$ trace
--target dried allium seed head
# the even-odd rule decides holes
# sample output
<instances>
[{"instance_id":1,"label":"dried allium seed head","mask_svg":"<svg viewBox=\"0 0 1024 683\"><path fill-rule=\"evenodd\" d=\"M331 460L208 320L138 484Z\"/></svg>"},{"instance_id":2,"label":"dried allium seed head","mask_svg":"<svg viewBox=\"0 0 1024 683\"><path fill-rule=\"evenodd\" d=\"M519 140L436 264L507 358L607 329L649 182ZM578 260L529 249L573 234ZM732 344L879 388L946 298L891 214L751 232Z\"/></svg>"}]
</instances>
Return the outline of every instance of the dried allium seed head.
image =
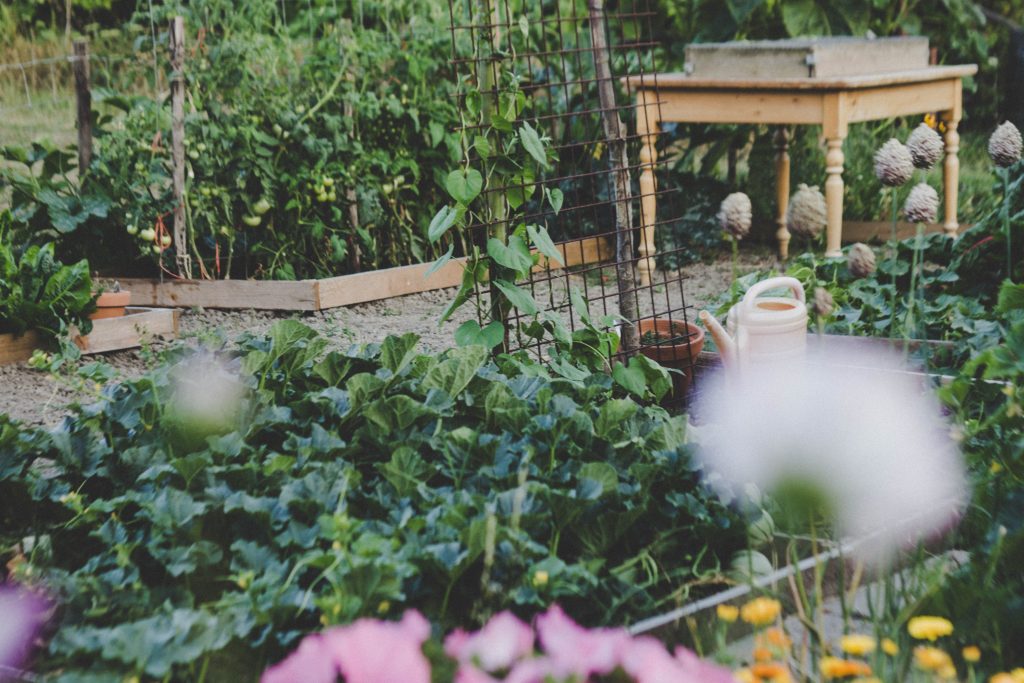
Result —
<instances>
[{"instance_id":1,"label":"dried allium seed head","mask_svg":"<svg viewBox=\"0 0 1024 683\"><path fill-rule=\"evenodd\" d=\"M852 275L858 278L866 277L872 274L876 268L876 262L875 255L872 249L863 243L856 243L850 248L847 258L847 266Z\"/></svg>"},{"instance_id":2,"label":"dried allium seed head","mask_svg":"<svg viewBox=\"0 0 1024 683\"><path fill-rule=\"evenodd\" d=\"M904 207L904 214L907 220L916 223L927 223L936 221L939 199L936 190L926 183L919 183L913 187L906 200Z\"/></svg>"},{"instance_id":3,"label":"dried allium seed head","mask_svg":"<svg viewBox=\"0 0 1024 683\"><path fill-rule=\"evenodd\" d=\"M805 184L800 184L797 190L791 198L787 209L786 222L788 230L794 234L812 238L820 234L827 222L827 216L825 198L816 186L809 187Z\"/></svg>"},{"instance_id":4,"label":"dried allium seed head","mask_svg":"<svg viewBox=\"0 0 1024 683\"><path fill-rule=\"evenodd\" d=\"M906 145L911 155L913 165L920 169L930 169L939 159L944 149L944 143L939 134L925 123L922 123L914 129L908 138Z\"/></svg>"},{"instance_id":5,"label":"dried allium seed head","mask_svg":"<svg viewBox=\"0 0 1024 683\"><path fill-rule=\"evenodd\" d=\"M827 289L821 287L817 287L814 292L813 309L817 316L822 317L827 317L831 314L834 307L834 301L832 296Z\"/></svg>"},{"instance_id":6,"label":"dried allium seed head","mask_svg":"<svg viewBox=\"0 0 1024 683\"><path fill-rule=\"evenodd\" d=\"M894 187L906 183L910 178L914 169L913 159L907 147L895 139L889 139L876 153L874 159L874 169L877 177L885 186Z\"/></svg>"},{"instance_id":7,"label":"dried allium seed head","mask_svg":"<svg viewBox=\"0 0 1024 683\"><path fill-rule=\"evenodd\" d=\"M718 218L723 229L728 232L737 240L741 239L748 234L751 225L752 215L752 206L749 197L743 193L737 192L728 195L721 204Z\"/></svg>"},{"instance_id":8,"label":"dried allium seed head","mask_svg":"<svg viewBox=\"0 0 1024 683\"><path fill-rule=\"evenodd\" d=\"M1003 167L1011 166L1021 159L1022 147L1022 137L1020 132L1014 124L1008 121L997 127L990 137L988 148L989 155L998 166Z\"/></svg>"}]
</instances>

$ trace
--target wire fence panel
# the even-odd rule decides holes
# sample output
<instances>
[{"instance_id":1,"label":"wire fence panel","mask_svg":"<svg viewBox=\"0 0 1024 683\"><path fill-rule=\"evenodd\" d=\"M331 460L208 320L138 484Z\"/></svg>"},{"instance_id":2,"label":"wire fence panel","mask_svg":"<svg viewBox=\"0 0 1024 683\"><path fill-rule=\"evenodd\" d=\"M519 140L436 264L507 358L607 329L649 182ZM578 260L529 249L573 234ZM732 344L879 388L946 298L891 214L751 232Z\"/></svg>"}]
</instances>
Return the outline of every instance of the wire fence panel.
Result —
<instances>
[{"instance_id":1,"label":"wire fence panel","mask_svg":"<svg viewBox=\"0 0 1024 683\"><path fill-rule=\"evenodd\" d=\"M599 0L558 0L541 3L518 0L450 0L454 77L461 83L490 85L479 92L496 109L506 105L508 89L502 79L514 79L525 98L521 117L547 138L557 158L542 177L501 184L488 182L481 192L526 199L514 213L514 221L544 225L565 257L565 267L544 258L519 285L530 292L545 314L559 315L573 333L582 328L584 311L573 305L573 293L585 302L591 316L622 316L620 332L631 327L640 352L692 375L697 347L692 313L684 297L684 277L676 270L654 270L653 232L668 219L656 218L652 209L659 194L653 179L657 164L654 146L660 118L652 24L657 16L646 0L620 3L591 18ZM508 314L510 350L527 349L543 360L551 342L528 334L535 316L514 308ZM459 105L463 113L462 136L469 158L480 153L471 142L487 125L474 116L479 103L469 101L473 88L462 88ZM479 248L501 229L502 217L471 221L466 232ZM600 69L602 57L610 68L614 102L602 101ZM476 294L481 326L485 324L491 296L487 287L477 286ZM612 115L625 124L618 139L610 139L604 125ZM554 190L562 199L559 211L543 200ZM625 146L625 155L614 158L617 145ZM671 251L657 255L672 264ZM620 349L623 359L638 347ZM490 69L494 76L485 79L482 69ZM645 100L636 89L649 93ZM677 389L689 384L683 379Z\"/></svg>"}]
</instances>

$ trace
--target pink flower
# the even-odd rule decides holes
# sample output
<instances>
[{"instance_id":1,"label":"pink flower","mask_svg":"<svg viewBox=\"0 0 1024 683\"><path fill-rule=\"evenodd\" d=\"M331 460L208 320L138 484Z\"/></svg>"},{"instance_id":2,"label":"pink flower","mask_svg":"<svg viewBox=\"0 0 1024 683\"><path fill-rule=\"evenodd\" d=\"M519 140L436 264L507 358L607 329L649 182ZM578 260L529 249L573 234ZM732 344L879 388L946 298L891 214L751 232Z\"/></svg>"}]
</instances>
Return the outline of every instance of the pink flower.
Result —
<instances>
[{"instance_id":1,"label":"pink flower","mask_svg":"<svg viewBox=\"0 0 1024 683\"><path fill-rule=\"evenodd\" d=\"M430 635L430 625L422 615L411 610L406 612L400 622L386 622L370 619L361 619L347 626L329 629L323 636L326 647L340 672L345 678L346 683L430 683L430 666L422 651L422 645Z\"/></svg>"},{"instance_id":2,"label":"pink flower","mask_svg":"<svg viewBox=\"0 0 1024 683\"><path fill-rule=\"evenodd\" d=\"M533 652L534 638L531 628L506 610L492 617L484 627L475 633L470 634L458 629L450 634L446 639L444 645L447 654L461 663L475 663L485 671L492 672L508 669L518 660Z\"/></svg>"},{"instance_id":3,"label":"pink flower","mask_svg":"<svg viewBox=\"0 0 1024 683\"><path fill-rule=\"evenodd\" d=\"M11 667L19 667L29 653L33 639L45 620L45 613L48 608L47 602L36 594L13 585L0 587L0 651L0 666Z\"/></svg>"},{"instance_id":4,"label":"pink flower","mask_svg":"<svg viewBox=\"0 0 1024 683\"><path fill-rule=\"evenodd\" d=\"M637 683L736 683L730 671L703 661L693 653L683 648L677 648L674 657L669 654L661 642L651 637L643 636L633 639L623 656L622 667Z\"/></svg>"},{"instance_id":5,"label":"pink flower","mask_svg":"<svg viewBox=\"0 0 1024 683\"><path fill-rule=\"evenodd\" d=\"M261 678L261 683L335 683L337 679L337 668L320 635L310 635L303 639L296 650L284 660L264 672Z\"/></svg>"},{"instance_id":6,"label":"pink flower","mask_svg":"<svg viewBox=\"0 0 1024 683\"><path fill-rule=\"evenodd\" d=\"M566 670L566 675L572 674L585 679L592 674L608 674L620 664L621 657L630 643L630 635L623 629L604 628L589 630L581 627L569 618L558 606L554 605L544 614L537 618L537 630L546 652L555 663Z\"/></svg>"},{"instance_id":7,"label":"pink flower","mask_svg":"<svg viewBox=\"0 0 1024 683\"><path fill-rule=\"evenodd\" d=\"M730 670L702 659L693 652L681 646L675 649L675 658L679 663L682 670L694 680L703 683L735 683L736 679Z\"/></svg>"}]
</instances>

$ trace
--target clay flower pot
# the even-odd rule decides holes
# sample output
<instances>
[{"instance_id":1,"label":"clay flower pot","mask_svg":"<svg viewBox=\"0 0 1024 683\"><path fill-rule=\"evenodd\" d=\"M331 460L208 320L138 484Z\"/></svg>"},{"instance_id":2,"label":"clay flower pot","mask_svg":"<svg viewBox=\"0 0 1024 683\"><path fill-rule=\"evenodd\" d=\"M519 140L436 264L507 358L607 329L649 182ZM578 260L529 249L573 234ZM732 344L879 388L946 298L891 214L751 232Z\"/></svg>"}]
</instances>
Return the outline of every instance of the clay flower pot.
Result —
<instances>
[{"instance_id":1,"label":"clay flower pot","mask_svg":"<svg viewBox=\"0 0 1024 683\"><path fill-rule=\"evenodd\" d=\"M90 319L95 320L125 316L125 308L131 303L131 291L113 291L111 292L104 292L100 294L96 302L97 310L90 315Z\"/></svg>"},{"instance_id":2,"label":"clay flower pot","mask_svg":"<svg viewBox=\"0 0 1024 683\"><path fill-rule=\"evenodd\" d=\"M673 383L673 399L679 399L685 397L691 382L691 366L695 364L703 348L705 339L704 331L694 324L682 321L659 318L649 318L638 321L638 332L640 339L640 352L649 358L668 368L679 370L679 373L672 373Z\"/></svg>"}]
</instances>

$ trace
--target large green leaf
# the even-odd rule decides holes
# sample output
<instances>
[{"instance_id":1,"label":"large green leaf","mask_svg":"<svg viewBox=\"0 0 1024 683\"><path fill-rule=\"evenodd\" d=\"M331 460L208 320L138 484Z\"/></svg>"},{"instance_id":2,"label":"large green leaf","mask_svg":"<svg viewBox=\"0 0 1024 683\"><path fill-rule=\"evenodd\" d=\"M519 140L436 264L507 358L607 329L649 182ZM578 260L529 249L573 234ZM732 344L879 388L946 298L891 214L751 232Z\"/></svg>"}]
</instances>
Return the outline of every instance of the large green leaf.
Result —
<instances>
[{"instance_id":1,"label":"large green leaf","mask_svg":"<svg viewBox=\"0 0 1024 683\"><path fill-rule=\"evenodd\" d=\"M480 193L483 187L483 177L480 172L475 169L458 169L453 171L447 176L445 186L450 195L463 206L468 206Z\"/></svg>"},{"instance_id":2,"label":"large green leaf","mask_svg":"<svg viewBox=\"0 0 1024 683\"><path fill-rule=\"evenodd\" d=\"M781 4L784 25L789 36L793 37L804 36L825 36L831 33L827 12L818 0L787 0Z\"/></svg>"},{"instance_id":3,"label":"large green leaf","mask_svg":"<svg viewBox=\"0 0 1024 683\"><path fill-rule=\"evenodd\" d=\"M524 122L519 130L519 137L525 149L536 162L543 168L547 169L549 165L544 145L535 129L528 122Z\"/></svg>"},{"instance_id":4,"label":"large green leaf","mask_svg":"<svg viewBox=\"0 0 1024 683\"><path fill-rule=\"evenodd\" d=\"M497 263L523 276L533 267L533 261L528 247L523 239L515 235L510 235L507 245L497 238L492 237L487 240L487 255Z\"/></svg>"},{"instance_id":5,"label":"large green leaf","mask_svg":"<svg viewBox=\"0 0 1024 683\"><path fill-rule=\"evenodd\" d=\"M494 284L508 300L513 306L524 313L532 315L538 313L538 308L536 303L527 291L511 283L497 279Z\"/></svg>"}]
</instances>

